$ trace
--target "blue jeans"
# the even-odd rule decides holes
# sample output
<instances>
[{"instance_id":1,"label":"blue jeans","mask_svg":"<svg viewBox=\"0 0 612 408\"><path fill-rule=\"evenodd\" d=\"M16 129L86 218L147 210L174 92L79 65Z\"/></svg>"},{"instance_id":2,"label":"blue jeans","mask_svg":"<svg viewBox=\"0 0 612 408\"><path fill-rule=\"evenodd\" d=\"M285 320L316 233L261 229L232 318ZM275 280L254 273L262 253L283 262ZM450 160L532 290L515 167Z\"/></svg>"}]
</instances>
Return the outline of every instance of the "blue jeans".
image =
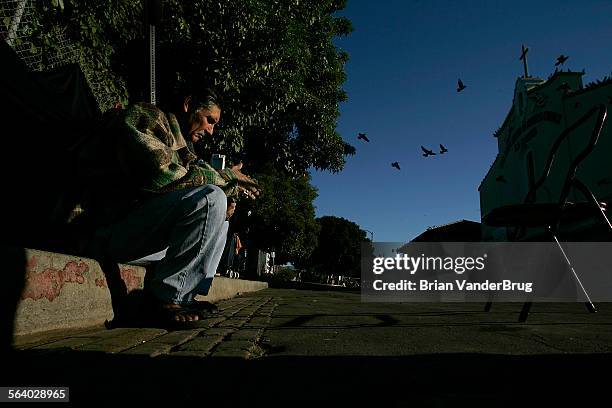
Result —
<instances>
[{"instance_id":1,"label":"blue jeans","mask_svg":"<svg viewBox=\"0 0 612 408\"><path fill-rule=\"evenodd\" d=\"M97 230L88 252L118 262L125 262L167 249L165 257L146 273L153 273L146 279L145 290L151 293L163 302L186 305L193 302L196 294L206 295L211 285L225 245L228 226L226 219L227 199L225 193L218 187L211 184L198 187L180 190L164 194L150 199L116 223Z\"/></svg>"}]
</instances>

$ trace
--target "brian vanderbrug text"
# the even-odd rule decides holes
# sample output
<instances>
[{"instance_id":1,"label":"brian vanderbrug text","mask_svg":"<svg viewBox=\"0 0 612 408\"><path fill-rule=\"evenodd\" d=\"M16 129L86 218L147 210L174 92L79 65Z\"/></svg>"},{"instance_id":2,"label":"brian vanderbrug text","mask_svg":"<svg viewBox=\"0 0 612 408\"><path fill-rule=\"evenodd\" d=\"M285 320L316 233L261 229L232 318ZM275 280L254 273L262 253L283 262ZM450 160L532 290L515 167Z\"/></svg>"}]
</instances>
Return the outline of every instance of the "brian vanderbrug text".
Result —
<instances>
[{"instance_id":1,"label":"brian vanderbrug text","mask_svg":"<svg viewBox=\"0 0 612 408\"><path fill-rule=\"evenodd\" d=\"M438 292L462 291L471 292L506 291L532 293L533 289L533 282L514 282L508 279L500 281L491 281L487 280L480 282L472 282L465 280L454 280L453 282L421 279L419 280L410 280L405 279L395 282L386 282L382 280L374 280L372 283L374 291L405 291Z\"/></svg>"}]
</instances>

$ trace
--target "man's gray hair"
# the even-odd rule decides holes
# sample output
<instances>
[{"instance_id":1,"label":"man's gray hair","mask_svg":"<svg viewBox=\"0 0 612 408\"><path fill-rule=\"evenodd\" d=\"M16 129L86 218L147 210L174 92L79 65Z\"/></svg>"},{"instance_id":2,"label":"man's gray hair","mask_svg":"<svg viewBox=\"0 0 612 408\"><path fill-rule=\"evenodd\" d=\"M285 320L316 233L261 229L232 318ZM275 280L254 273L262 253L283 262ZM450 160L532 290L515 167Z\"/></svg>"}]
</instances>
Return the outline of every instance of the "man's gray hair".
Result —
<instances>
[{"instance_id":1,"label":"man's gray hair","mask_svg":"<svg viewBox=\"0 0 612 408\"><path fill-rule=\"evenodd\" d=\"M211 89L207 88L207 89L192 94L191 97L190 107L190 111L196 112L202 109L209 109L215 106L221 108L220 100L216 93Z\"/></svg>"}]
</instances>

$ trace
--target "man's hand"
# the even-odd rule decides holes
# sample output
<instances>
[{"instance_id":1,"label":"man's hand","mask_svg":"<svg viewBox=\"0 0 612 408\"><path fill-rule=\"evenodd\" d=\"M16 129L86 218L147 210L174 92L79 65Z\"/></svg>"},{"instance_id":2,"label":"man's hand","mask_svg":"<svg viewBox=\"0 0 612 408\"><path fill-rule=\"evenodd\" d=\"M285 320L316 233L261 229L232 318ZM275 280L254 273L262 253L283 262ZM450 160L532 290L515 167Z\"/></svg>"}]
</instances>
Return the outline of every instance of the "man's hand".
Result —
<instances>
[{"instance_id":1,"label":"man's hand","mask_svg":"<svg viewBox=\"0 0 612 408\"><path fill-rule=\"evenodd\" d=\"M231 171L235 174L238 180L238 187L240 191L245 193L249 198L254 199L258 197L261 193L259 186L255 180L243 174L241 170L244 164L240 163L231 167Z\"/></svg>"},{"instance_id":2,"label":"man's hand","mask_svg":"<svg viewBox=\"0 0 612 408\"><path fill-rule=\"evenodd\" d=\"M232 217L235 212L236 206L236 201L233 199L228 199L227 205L226 220L228 220Z\"/></svg>"}]
</instances>

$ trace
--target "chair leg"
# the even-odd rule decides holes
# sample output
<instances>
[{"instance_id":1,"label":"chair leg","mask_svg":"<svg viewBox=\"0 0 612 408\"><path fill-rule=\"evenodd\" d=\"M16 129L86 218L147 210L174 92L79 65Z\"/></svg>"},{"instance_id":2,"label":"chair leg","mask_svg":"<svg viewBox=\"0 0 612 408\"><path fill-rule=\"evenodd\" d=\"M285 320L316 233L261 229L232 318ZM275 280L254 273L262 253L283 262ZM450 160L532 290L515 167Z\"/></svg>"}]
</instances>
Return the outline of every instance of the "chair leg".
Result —
<instances>
[{"instance_id":1,"label":"chair leg","mask_svg":"<svg viewBox=\"0 0 612 408\"><path fill-rule=\"evenodd\" d=\"M597 310L593 303L587 302L585 302L585 305L587 309L590 313L596 313L597 311Z\"/></svg>"},{"instance_id":2,"label":"chair leg","mask_svg":"<svg viewBox=\"0 0 612 408\"><path fill-rule=\"evenodd\" d=\"M594 195L587 186L578 179L574 179L573 183L578 190L582 192L585 197L598 209L598 212L601 216L604 222L608 227L611 232L612 230L612 224L607 216L606 217L605 211L600 205L600 204Z\"/></svg>"},{"instance_id":3,"label":"chair leg","mask_svg":"<svg viewBox=\"0 0 612 408\"><path fill-rule=\"evenodd\" d=\"M568 258L560 243L557 238L554 232L552 235L560 250L563 255L566 262L570 268L583 293L586 296L587 302L585 302L589 311L596 311L596 307L592 302L587 292Z\"/></svg>"},{"instance_id":4,"label":"chair leg","mask_svg":"<svg viewBox=\"0 0 612 408\"><path fill-rule=\"evenodd\" d=\"M532 302L525 302L523 305L522 309L519 316L519 322L523 323L524 322L526 321L530 310L532 305Z\"/></svg>"}]
</instances>

